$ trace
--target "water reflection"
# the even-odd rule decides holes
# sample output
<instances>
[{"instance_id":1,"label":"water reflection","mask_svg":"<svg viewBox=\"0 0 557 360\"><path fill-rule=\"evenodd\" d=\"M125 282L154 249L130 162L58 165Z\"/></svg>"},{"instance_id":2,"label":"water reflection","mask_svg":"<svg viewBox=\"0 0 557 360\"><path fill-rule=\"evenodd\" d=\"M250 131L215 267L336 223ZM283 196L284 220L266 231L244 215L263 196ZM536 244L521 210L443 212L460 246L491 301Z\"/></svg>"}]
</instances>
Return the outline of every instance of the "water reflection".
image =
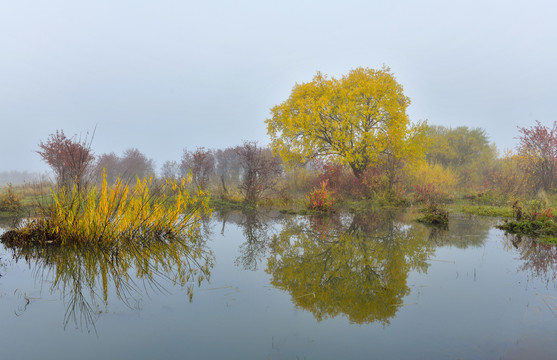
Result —
<instances>
[{"instance_id":1,"label":"water reflection","mask_svg":"<svg viewBox=\"0 0 557 360\"><path fill-rule=\"evenodd\" d=\"M519 254L520 258L523 262L518 271L526 272L531 279L537 278L543 280L547 287L557 279L557 247L549 244L544 244L528 238L524 238L518 235L506 234L503 240L506 250L514 250Z\"/></svg>"},{"instance_id":2,"label":"water reflection","mask_svg":"<svg viewBox=\"0 0 557 360\"><path fill-rule=\"evenodd\" d=\"M1 234L3 228L10 229L8 228L13 228L17 227L20 223L22 219L21 215L15 214L14 215L2 216L0 216L0 232Z\"/></svg>"},{"instance_id":3,"label":"water reflection","mask_svg":"<svg viewBox=\"0 0 557 360\"><path fill-rule=\"evenodd\" d=\"M16 261L25 260L32 268L37 281L42 284L51 283L51 293L60 293L66 307L63 322L65 328L71 322L77 327L88 330L95 330L95 322L102 310L102 305L108 305L109 296L115 296L130 308L137 309L140 297L150 291L164 292L167 284L178 284L186 289L190 301L192 300L194 287L209 279L211 269L213 265L213 256L205 248L200 236L194 239L154 239L137 243L121 243L116 247L102 247L94 245L82 246L40 246L16 247L5 244L11 250Z\"/></svg>"},{"instance_id":4,"label":"water reflection","mask_svg":"<svg viewBox=\"0 0 557 360\"><path fill-rule=\"evenodd\" d=\"M269 258L266 271L272 276L272 285L289 292L296 306L310 311L319 320L343 314L352 322L357 323L379 322L386 325L403 304L403 299L410 291L406 281L410 270L427 271L428 265L427 261L434 253L434 246L428 239L429 229L419 224L405 224L392 213L376 213L341 215L325 217L293 218L284 220L281 233L273 238L271 254Z\"/></svg>"},{"instance_id":5,"label":"water reflection","mask_svg":"<svg viewBox=\"0 0 557 360\"><path fill-rule=\"evenodd\" d=\"M438 246L453 246L457 248L464 249L471 247L480 247L484 245L490 231L496 221L484 218L480 218L472 215L457 214L451 216L448 226L445 228L435 227L431 227L429 236L430 240Z\"/></svg>"},{"instance_id":6,"label":"water reflection","mask_svg":"<svg viewBox=\"0 0 557 360\"><path fill-rule=\"evenodd\" d=\"M247 270L254 271L258 270L267 253L269 245L271 241L274 230L273 226L281 222L282 217L278 213L272 212L257 211L234 212L221 212L216 214L216 219L222 223L221 228L221 234L224 235L225 227L228 222L238 225L242 230L245 240L239 249L240 255L236 258L235 265Z\"/></svg>"}]
</instances>

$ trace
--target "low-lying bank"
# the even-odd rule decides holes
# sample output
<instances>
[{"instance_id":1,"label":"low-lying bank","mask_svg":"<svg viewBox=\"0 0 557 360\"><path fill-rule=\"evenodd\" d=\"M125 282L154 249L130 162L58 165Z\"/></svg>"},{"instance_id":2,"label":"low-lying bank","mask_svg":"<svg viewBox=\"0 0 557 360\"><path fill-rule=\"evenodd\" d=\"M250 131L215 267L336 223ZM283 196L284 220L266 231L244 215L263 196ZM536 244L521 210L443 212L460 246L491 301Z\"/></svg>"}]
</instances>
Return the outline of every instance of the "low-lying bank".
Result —
<instances>
[{"instance_id":1,"label":"low-lying bank","mask_svg":"<svg viewBox=\"0 0 557 360\"><path fill-rule=\"evenodd\" d=\"M501 224L496 227L512 234L521 235L534 238L546 243L557 245L557 224L552 218L525 219L517 220L506 220Z\"/></svg>"},{"instance_id":2,"label":"low-lying bank","mask_svg":"<svg viewBox=\"0 0 557 360\"><path fill-rule=\"evenodd\" d=\"M511 218L513 215L512 209L507 206L479 205L473 204L459 204L449 206L449 211L467 214L482 216L494 217Z\"/></svg>"},{"instance_id":3,"label":"low-lying bank","mask_svg":"<svg viewBox=\"0 0 557 360\"><path fill-rule=\"evenodd\" d=\"M474 199L461 199L435 203L433 207L425 201L408 198L387 203L376 199L337 199L325 211L309 207L306 199L298 198L287 201L267 200L255 205L236 199L211 198L205 193L194 200L189 194L185 195L184 184L174 184L175 190L182 191L182 195L170 194L166 191L174 186L169 184L166 190L151 188L145 181L139 183L133 188L140 191L125 198L123 185L108 188L105 183L99 188L94 188L89 194L81 195L71 192L46 194L56 205L45 212L26 201L26 212L18 211L18 215L42 217L45 219L30 222L24 226L16 228L16 232L9 232L4 235L6 241L13 241L17 237L21 241L49 244L63 238L81 239L78 241L104 241L103 239L112 237L147 236L171 236L179 232L171 229L171 225L184 218L177 215L186 209L201 208L228 211L232 210L251 211L258 209L273 209L285 214L299 215L322 214L347 211L357 213L374 209L386 209L412 207L423 210L417 210L415 220L434 225L446 225L448 219L447 212L506 218L500 228L510 233L536 238L542 242L557 243L557 225L550 216L543 221L526 217L512 220L517 210L507 205L478 204ZM0 222L6 228L14 227L14 212L5 211L0 214ZM529 211L524 210L525 214L531 214L530 204L538 204L534 201L525 202ZM124 204L130 205L127 210L118 209ZM444 210L427 212L428 208ZM173 208L178 200L178 209ZM128 222L135 218L137 222ZM118 225L115 230L112 225Z\"/></svg>"}]
</instances>

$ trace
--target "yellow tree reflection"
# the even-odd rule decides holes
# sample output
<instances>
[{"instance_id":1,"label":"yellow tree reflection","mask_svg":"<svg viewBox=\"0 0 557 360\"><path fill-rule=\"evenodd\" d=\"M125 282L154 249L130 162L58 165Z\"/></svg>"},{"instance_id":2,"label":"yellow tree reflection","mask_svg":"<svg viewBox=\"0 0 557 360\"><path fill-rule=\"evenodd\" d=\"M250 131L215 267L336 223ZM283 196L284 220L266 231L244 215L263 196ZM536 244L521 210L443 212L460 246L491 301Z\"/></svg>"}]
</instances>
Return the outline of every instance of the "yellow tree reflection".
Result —
<instances>
[{"instance_id":1,"label":"yellow tree reflection","mask_svg":"<svg viewBox=\"0 0 557 360\"><path fill-rule=\"evenodd\" d=\"M434 251L428 242L428 229L420 225L405 225L391 216L386 217L376 213L363 215L331 218L312 218L308 220L288 219L279 235L274 237L271 256L268 260L267 272L272 275L272 284L276 287L290 292L295 306L311 311L319 321L342 314L355 323L380 322L387 325L403 303L403 299L410 291L406 281L410 270L426 271L428 266L426 261Z\"/></svg>"}]
</instances>

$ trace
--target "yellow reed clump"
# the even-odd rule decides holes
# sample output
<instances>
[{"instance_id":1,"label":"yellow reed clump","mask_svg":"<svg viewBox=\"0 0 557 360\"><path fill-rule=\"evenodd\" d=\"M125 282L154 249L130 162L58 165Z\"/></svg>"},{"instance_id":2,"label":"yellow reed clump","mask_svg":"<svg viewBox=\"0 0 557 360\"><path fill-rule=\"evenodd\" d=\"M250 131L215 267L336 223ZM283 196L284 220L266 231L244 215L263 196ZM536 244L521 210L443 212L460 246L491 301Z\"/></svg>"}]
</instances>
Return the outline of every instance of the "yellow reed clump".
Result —
<instances>
[{"instance_id":1,"label":"yellow reed clump","mask_svg":"<svg viewBox=\"0 0 557 360\"><path fill-rule=\"evenodd\" d=\"M124 242L191 236L192 238L198 233L201 216L211 213L208 204L208 194L200 190L194 194L190 194L186 188L192 179L168 180L160 185L154 185L152 178L137 179L136 185L131 186L118 179L113 186L108 186L105 175L101 187L92 186L86 191L80 191L75 187L70 191L64 188L53 192L53 203L46 208L44 217L31 222L18 231L31 242L52 242L61 244L78 243L118 244Z\"/></svg>"}]
</instances>

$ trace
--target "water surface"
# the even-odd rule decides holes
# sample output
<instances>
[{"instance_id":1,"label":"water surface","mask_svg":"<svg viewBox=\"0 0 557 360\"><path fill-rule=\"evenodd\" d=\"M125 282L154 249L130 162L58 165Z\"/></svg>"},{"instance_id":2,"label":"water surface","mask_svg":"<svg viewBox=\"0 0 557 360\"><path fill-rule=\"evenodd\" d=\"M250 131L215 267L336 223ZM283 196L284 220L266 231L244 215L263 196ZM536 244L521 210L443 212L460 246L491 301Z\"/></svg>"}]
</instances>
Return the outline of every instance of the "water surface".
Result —
<instances>
[{"instance_id":1,"label":"water surface","mask_svg":"<svg viewBox=\"0 0 557 360\"><path fill-rule=\"evenodd\" d=\"M361 358L420 359L552 359L557 352L557 251L555 247L540 245L529 240L506 236L494 227L496 220L454 215L447 230L433 229L410 221L405 214L377 213L343 214L330 217L286 216L266 213L240 213L216 214L205 226L204 238L196 239L195 251L189 252L178 246L159 246L144 252L108 256L102 254L67 250L28 251L0 248L0 353L2 358L81 359L115 358L130 359L166 358L171 359L357 359Z\"/></svg>"}]
</instances>

